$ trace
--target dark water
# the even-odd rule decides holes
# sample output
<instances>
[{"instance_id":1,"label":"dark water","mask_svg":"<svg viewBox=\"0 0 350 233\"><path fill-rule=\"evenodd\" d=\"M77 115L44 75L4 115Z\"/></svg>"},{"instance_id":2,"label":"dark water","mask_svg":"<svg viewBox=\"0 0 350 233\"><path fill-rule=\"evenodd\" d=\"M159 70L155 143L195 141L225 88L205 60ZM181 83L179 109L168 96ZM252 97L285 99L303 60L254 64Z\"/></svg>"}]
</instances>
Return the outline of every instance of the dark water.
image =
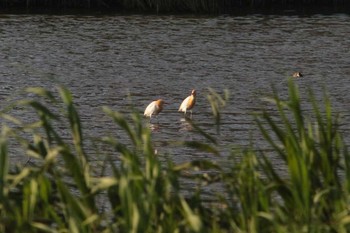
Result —
<instances>
[{"instance_id":1,"label":"dark water","mask_svg":"<svg viewBox=\"0 0 350 233\"><path fill-rule=\"evenodd\" d=\"M251 137L261 149L265 149L266 145L257 132L257 128L253 122L252 113L269 106L260 99L271 94L271 87L273 83L282 96L287 96L287 79L295 70L304 73L304 78L297 80L303 99L307 88L313 89L317 98L322 99L324 87L328 90L335 111L341 113L345 137L349 139L349 120L350 94L348 90L350 83L350 16L341 14L328 15L290 16L254 15L235 17L174 16L112 15L104 16L0 15L0 88L1 108L24 88L30 86L40 86L53 90L57 83L64 84L72 91L82 119L85 135L92 137L99 137L105 135L115 135L125 141L125 136L101 110L102 105L127 114L131 112L131 105L141 112L153 99L162 98L167 102L164 111L159 115L159 123L150 126L155 129L152 135L159 154L168 154L177 162L210 156L171 144L177 140L202 139L189 128L177 110L182 100L195 88L198 92L197 104L194 109L193 120L207 131L216 134L209 104L206 98L209 86L221 93L226 88L231 94L229 103L224 110L219 143L223 145L223 157L227 155L231 145L246 146Z\"/></svg>"}]
</instances>

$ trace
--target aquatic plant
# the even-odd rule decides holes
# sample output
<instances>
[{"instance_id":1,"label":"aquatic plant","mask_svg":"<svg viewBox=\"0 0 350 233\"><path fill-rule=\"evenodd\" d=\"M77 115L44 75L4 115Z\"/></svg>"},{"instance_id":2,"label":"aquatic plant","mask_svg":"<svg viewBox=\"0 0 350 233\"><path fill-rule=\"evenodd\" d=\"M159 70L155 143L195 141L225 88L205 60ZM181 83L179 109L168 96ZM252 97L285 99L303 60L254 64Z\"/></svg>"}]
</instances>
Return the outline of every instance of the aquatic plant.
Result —
<instances>
[{"instance_id":1,"label":"aquatic plant","mask_svg":"<svg viewBox=\"0 0 350 233\"><path fill-rule=\"evenodd\" d=\"M0 139L0 232L177 232L348 232L350 220L348 207L350 186L350 162L347 148L343 141L337 115L332 112L330 101L326 95L323 103L319 105L311 91L308 100L312 107L312 111L305 112L296 86L291 79L289 83L289 97L284 101L275 90L273 98L267 99L276 106L276 112L263 111L255 116L257 127L271 148L273 152L258 152L252 143L251 147L232 150L230 159L222 167L210 160L191 160L182 164L177 164L160 154L156 154L152 142L152 135L149 128L145 126L138 111L126 116L107 107L102 109L129 139L130 143L126 144L121 142L118 135L105 136L94 141L101 148L93 156L85 151L87 142L77 109L74 104L71 93L63 87L51 92L41 88L27 88L30 96L16 102L1 112L2 128ZM177 145L220 156L219 134L211 136L188 118L194 130L205 138L207 142L197 141L180 141ZM226 104L228 95L221 96L211 90L208 98L214 114L214 124L220 124L220 108ZM221 191L203 194L205 187L214 184L222 185ZM13 163L13 150L17 159L28 155L28 161ZM36 114L36 120L28 123L27 114ZM184 189L183 182L190 182L192 187ZM274 164L276 157L279 162L278 167ZM283 173L278 169L284 165Z\"/></svg>"}]
</instances>

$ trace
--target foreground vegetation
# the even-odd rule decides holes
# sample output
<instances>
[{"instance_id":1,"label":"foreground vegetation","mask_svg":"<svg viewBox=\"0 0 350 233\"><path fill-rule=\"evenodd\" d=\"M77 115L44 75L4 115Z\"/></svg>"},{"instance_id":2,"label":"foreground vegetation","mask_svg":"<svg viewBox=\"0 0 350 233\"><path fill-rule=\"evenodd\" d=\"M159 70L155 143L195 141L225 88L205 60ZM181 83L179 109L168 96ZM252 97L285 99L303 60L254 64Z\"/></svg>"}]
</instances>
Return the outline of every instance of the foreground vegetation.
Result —
<instances>
[{"instance_id":1,"label":"foreground vegetation","mask_svg":"<svg viewBox=\"0 0 350 233\"><path fill-rule=\"evenodd\" d=\"M341 10L345 7L349 7L350 5L348 1L340 0L291 0L287 1L265 0L80 0L60 1L38 0L0 0L0 7L31 8L46 8L66 10L74 8L79 9L98 9L124 11L136 11L156 13L186 13L209 13L213 14L222 13L229 13L236 12L239 10L258 9L291 8L309 7L314 8L324 7L337 8Z\"/></svg>"},{"instance_id":2,"label":"foreground vegetation","mask_svg":"<svg viewBox=\"0 0 350 233\"><path fill-rule=\"evenodd\" d=\"M103 167L96 166L96 160L92 160L84 150L85 140L78 113L70 93L62 87L58 88L59 96L40 88L31 88L27 90L35 98L20 100L1 114L3 124L0 143L0 232L114 232L305 232L348 232L350 228L349 200L350 196L350 161L348 151L342 140L337 117L332 111L329 99L325 97L324 102L319 106L311 94L308 100L314 109L309 115L303 112L297 86L289 82L289 99L283 101L276 92L270 100L275 104L277 112L271 113L264 111L256 116L257 127L273 150L267 154L257 152L251 148L233 151L224 168L208 160L189 161L183 164L176 164L170 160L164 163L164 156L155 153L149 128L143 125L138 112L126 117L106 107L102 109L130 138L130 145L122 144L117 137L105 137L98 140L112 153L108 156L103 152L93 157L102 159ZM206 153L219 154L217 139L193 125L195 130L206 138L206 142L191 141L181 142L180 146L190 147ZM226 103L226 98L212 92L208 97L212 107L216 124L220 125L220 107ZM11 158L9 145L16 145L24 150L31 161L15 165L9 162ZM25 122L11 114L12 108L14 113L28 109L37 113L38 119L34 122ZM201 195L204 187L219 182L223 187L208 198ZM184 190L181 184L185 178L195 186L192 190ZM274 165L271 158L272 153L279 160L279 167ZM63 136L66 129L71 133L71 137ZM282 174L279 169L284 166Z\"/></svg>"}]
</instances>

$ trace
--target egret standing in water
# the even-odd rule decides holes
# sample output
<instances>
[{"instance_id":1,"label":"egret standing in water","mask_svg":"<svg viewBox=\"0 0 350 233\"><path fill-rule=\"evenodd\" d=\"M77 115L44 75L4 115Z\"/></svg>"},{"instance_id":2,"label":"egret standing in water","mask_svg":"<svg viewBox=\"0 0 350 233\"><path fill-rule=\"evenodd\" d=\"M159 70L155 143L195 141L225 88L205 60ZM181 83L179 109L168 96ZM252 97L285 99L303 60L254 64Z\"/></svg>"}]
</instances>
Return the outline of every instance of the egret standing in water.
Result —
<instances>
[{"instance_id":1,"label":"egret standing in water","mask_svg":"<svg viewBox=\"0 0 350 233\"><path fill-rule=\"evenodd\" d=\"M183 112L184 112L185 115L185 117L188 110L191 112L191 119L192 117L192 108L194 107L196 100L196 90L193 89L190 96L189 96L185 99L183 101L180 106L178 111Z\"/></svg>"},{"instance_id":2,"label":"egret standing in water","mask_svg":"<svg viewBox=\"0 0 350 233\"><path fill-rule=\"evenodd\" d=\"M163 108L164 102L162 99L158 99L158 100L151 102L146 108L144 112L144 116L149 117L151 122L152 115L156 116L161 112Z\"/></svg>"}]
</instances>

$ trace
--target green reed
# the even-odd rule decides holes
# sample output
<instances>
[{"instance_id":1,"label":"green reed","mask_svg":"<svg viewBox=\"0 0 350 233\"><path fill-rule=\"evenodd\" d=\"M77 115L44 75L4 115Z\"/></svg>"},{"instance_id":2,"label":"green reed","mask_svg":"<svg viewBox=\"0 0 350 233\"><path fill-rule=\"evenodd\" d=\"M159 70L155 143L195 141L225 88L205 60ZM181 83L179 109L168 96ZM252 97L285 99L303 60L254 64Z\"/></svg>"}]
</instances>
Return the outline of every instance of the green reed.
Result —
<instances>
[{"instance_id":1,"label":"green reed","mask_svg":"<svg viewBox=\"0 0 350 233\"><path fill-rule=\"evenodd\" d=\"M0 232L172 232L348 232L350 219L348 207L350 186L350 159L339 129L339 117L332 111L329 98L325 95L324 101L319 105L311 91L308 98L304 98L312 107L312 111L304 112L297 86L290 80L289 85L289 97L285 100L281 99L276 91L270 100L276 107L276 112L270 113L264 110L255 116L257 127L274 152L257 153L252 140L250 148L232 150L230 159L223 158L225 166L221 166L210 160L192 160L179 165L155 151L150 130L136 111L126 116L108 107L102 109L118 128L118 134L94 139L94 143L109 149L95 154L93 160L85 151L87 139L71 94L67 89L59 86L56 93L39 88L29 88L25 90L32 96L18 101L1 112L3 123L0 140ZM192 141L178 142L178 146L190 147L204 153L220 156L220 134L210 135L189 119L195 132L203 136L205 141ZM221 96L210 88L208 100L213 112L214 124L221 125L222 109L228 102L228 92ZM13 164L9 148L14 145L20 147L29 159L26 163ZM214 184L220 184L222 190L204 195L204 189ZM119 133L124 133L129 138L130 144L121 143ZM30 114L36 114L37 118L30 123L26 118ZM191 182L191 189L184 189L183 182ZM280 165L276 165L271 156L278 159ZM71 132L68 137L63 132ZM283 173L278 170L283 165Z\"/></svg>"},{"instance_id":2,"label":"green reed","mask_svg":"<svg viewBox=\"0 0 350 233\"><path fill-rule=\"evenodd\" d=\"M311 91L309 99L313 108L312 115L308 116L303 111L298 90L294 84L289 82L289 99L284 101L279 98L276 91L272 100L277 107L278 115L276 120L266 110L257 119L258 125L266 140L274 149L278 156L284 163L287 173L286 177L280 175L267 155L262 155L261 163L263 171L271 190L279 197L281 202L278 206L280 224L288 225L287 231L298 231L302 229L307 232L334 231L345 231L345 225L342 224L346 213L348 194L347 183L346 179L342 179L342 174L347 174L348 153L339 130L338 117L332 113L330 101L326 94L322 106L318 105Z\"/></svg>"}]
</instances>

